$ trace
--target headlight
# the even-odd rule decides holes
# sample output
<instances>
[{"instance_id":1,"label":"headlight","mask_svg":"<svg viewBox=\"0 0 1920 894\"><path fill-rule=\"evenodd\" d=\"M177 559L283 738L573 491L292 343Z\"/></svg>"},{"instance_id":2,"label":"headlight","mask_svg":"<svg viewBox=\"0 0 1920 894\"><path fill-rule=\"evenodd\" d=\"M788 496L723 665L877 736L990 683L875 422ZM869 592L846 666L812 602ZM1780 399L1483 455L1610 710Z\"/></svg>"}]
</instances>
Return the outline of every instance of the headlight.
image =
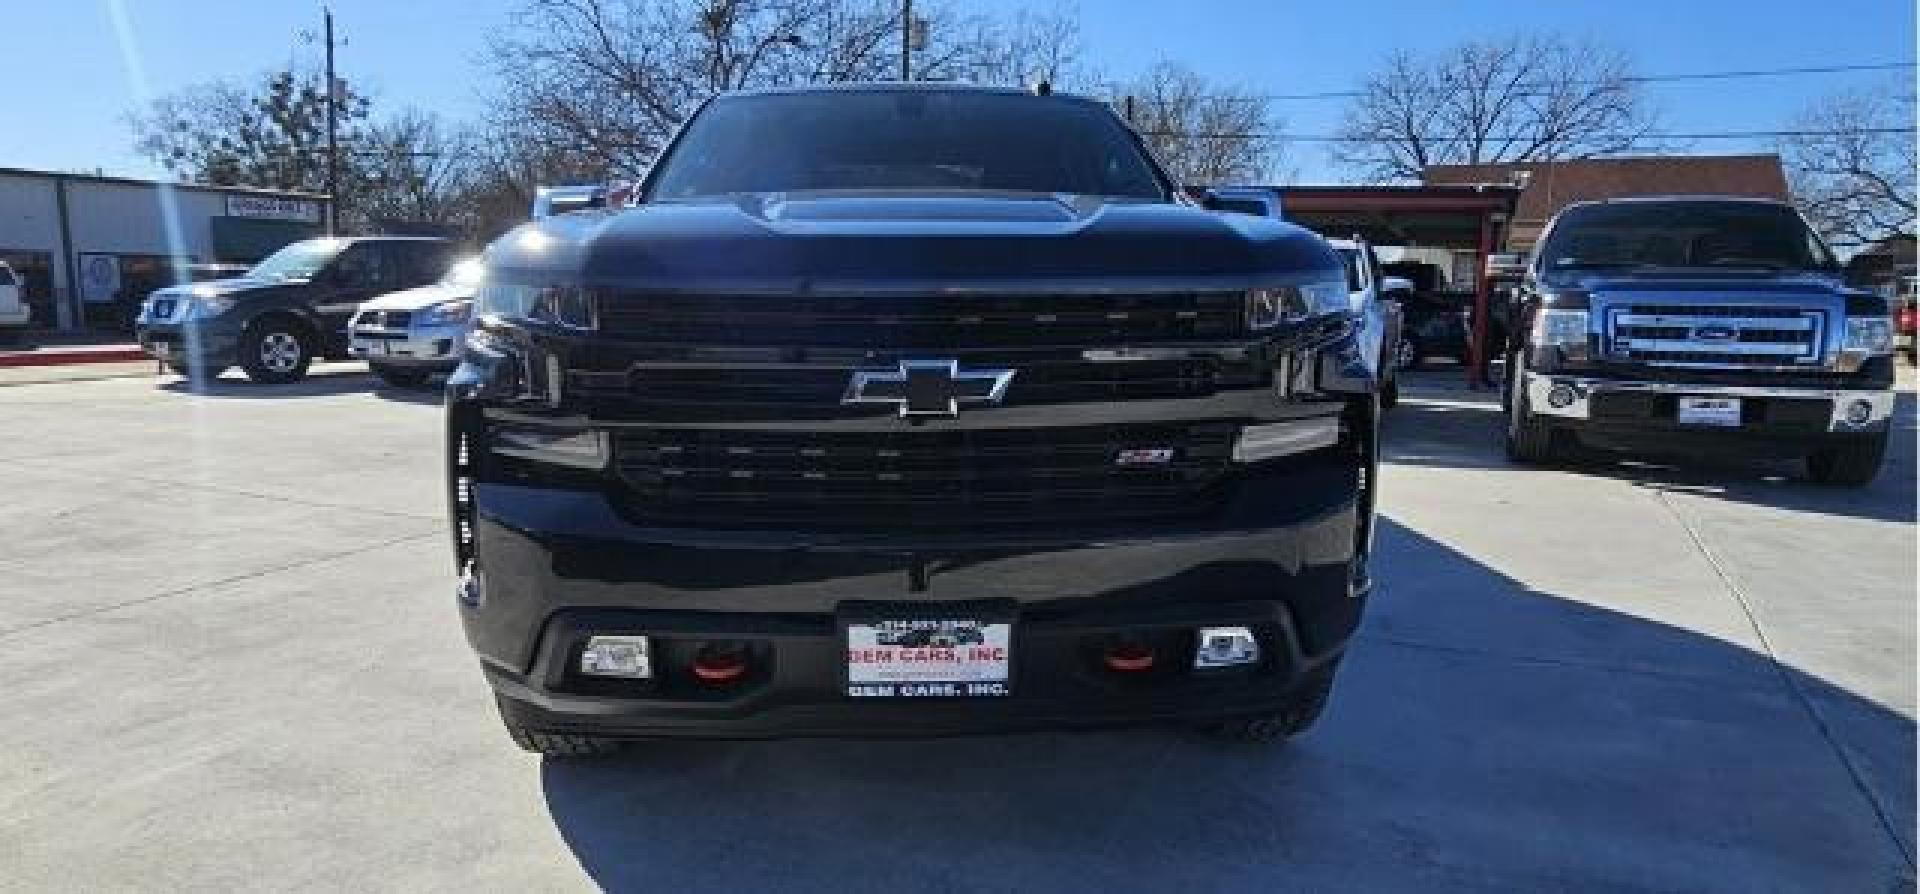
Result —
<instances>
[{"instance_id":1,"label":"headlight","mask_svg":"<svg viewBox=\"0 0 1920 894\"><path fill-rule=\"evenodd\" d=\"M1539 312L1533 321L1532 340L1536 345L1549 346L1585 345L1588 337L1589 315L1586 310L1544 309Z\"/></svg>"},{"instance_id":2,"label":"headlight","mask_svg":"<svg viewBox=\"0 0 1920 894\"><path fill-rule=\"evenodd\" d=\"M423 312L423 321L429 325L441 325L463 323L471 317L473 302L469 300L457 300L440 303L429 307Z\"/></svg>"},{"instance_id":3,"label":"headlight","mask_svg":"<svg viewBox=\"0 0 1920 894\"><path fill-rule=\"evenodd\" d=\"M188 312L184 319L191 320L206 319L219 316L232 309L237 300L230 296L214 296L197 294L189 299Z\"/></svg>"},{"instance_id":4,"label":"headlight","mask_svg":"<svg viewBox=\"0 0 1920 894\"><path fill-rule=\"evenodd\" d=\"M1270 328L1286 321L1350 310L1349 296L1344 279L1252 290L1247 294L1247 319L1249 328L1257 331Z\"/></svg>"},{"instance_id":5,"label":"headlight","mask_svg":"<svg viewBox=\"0 0 1920 894\"><path fill-rule=\"evenodd\" d=\"M493 283L482 287L476 295L479 313L518 320L549 323L579 329L596 329L596 316L592 298L586 290L572 286L540 286L505 283Z\"/></svg>"},{"instance_id":6,"label":"headlight","mask_svg":"<svg viewBox=\"0 0 1920 894\"><path fill-rule=\"evenodd\" d=\"M1531 340L1534 347L1557 351L1561 360L1581 362L1587 359L1589 342L1589 313L1585 310L1547 308L1538 312L1532 323Z\"/></svg>"},{"instance_id":7,"label":"headlight","mask_svg":"<svg viewBox=\"0 0 1920 894\"><path fill-rule=\"evenodd\" d=\"M1893 339L1893 327L1890 317L1870 316L1866 317L1847 317L1845 350L1870 355L1891 354Z\"/></svg>"}]
</instances>

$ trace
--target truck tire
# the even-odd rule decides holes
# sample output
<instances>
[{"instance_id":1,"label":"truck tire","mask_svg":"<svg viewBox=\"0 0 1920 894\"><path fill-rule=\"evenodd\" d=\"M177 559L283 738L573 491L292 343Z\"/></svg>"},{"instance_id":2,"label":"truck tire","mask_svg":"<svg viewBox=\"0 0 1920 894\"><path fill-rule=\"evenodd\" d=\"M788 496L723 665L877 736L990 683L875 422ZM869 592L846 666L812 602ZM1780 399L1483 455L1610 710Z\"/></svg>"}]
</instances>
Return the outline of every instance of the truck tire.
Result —
<instances>
[{"instance_id":1,"label":"truck tire","mask_svg":"<svg viewBox=\"0 0 1920 894\"><path fill-rule=\"evenodd\" d=\"M432 374L427 370L383 364L369 364L370 370L383 381L389 385L399 388L415 388L424 384Z\"/></svg>"},{"instance_id":2,"label":"truck tire","mask_svg":"<svg viewBox=\"0 0 1920 894\"><path fill-rule=\"evenodd\" d=\"M1313 673L1285 706L1272 713L1231 717L1210 722L1199 728L1207 736L1223 741L1252 744L1279 742L1304 733L1314 725L1322 714L1329 699L1334 675L1330 667Z\"/></svg>"},{"instance_id":3,"label":"truck tire","mask_svg":"<svg viewBox=\"0 0 1920 894\"><path fill-rule=\"evenodd\" d=\"M1510 460L1521 464L1532 465L1550 464L1561 458L1553 427L1547 422L1532 414L1524 391L1521 386L1524 378L1521 370L1515 369L1508 375L1507 392L1507 423L1505 435L1506 452Z\"/></svg>"},{"instance_id":4,"label":"truck tire","mask_svg":"<svg viewBox=\"0 0 1920 894\"><path fill-rule=\"evenodd\" d=\"M1848 439L1840 444L1820 450L1807 458L1809 478L1816 483L1825 485L1859 487L1869 484L1877 475L1882 465L1890 434L1883 431L1870 435Z\"/></svg>"},{"instance_id":5,"label":"truck tire","mask_svg":"<svg viewBox=\"0 0 1920 894\"><path fill-rule=\"evenodd\" d=\"M283 384L296 382L304 378L313 358L315 346L304 325L289 317L270 316L252 323L240 338L239 350L242 369L251 381L263 384Z\"/></svg>"},{"instance_id":6,"label":"truck tire","mask_svg":"<svg viewBox=\"0 0 1920 894\"><path fill-rule=\"evenodd\" d=\"M623 743L619 740L595 736L537 730L514 722L503 699L496 695L496 704L506 731L515 744L525 751L553 758L587 758L611 755L621 750Z\"/></svg>"}]
</instances>

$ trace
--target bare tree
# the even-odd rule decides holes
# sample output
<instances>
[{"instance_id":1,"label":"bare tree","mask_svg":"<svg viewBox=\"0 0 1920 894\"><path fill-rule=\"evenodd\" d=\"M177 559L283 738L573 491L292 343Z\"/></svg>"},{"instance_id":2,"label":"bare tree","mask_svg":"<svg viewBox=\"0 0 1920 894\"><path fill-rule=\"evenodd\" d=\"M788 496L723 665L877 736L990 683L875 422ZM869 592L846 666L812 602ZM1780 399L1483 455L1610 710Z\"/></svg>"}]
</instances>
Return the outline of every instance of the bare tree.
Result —
<instances>
[{"instance_id":1,"label":"bare tree","mask_svg":"<svg viewBox=\"0 0 1920 894\"><path fill-rule=\"evenodd\" d=\"M425 222L469 229L475 222L470 196L476 167L469 136L452 128L431 113L409 110L374 124L353 144L347 169L352 175L350 194L356 197L349 226L366 229L386 221Z\"/></svg>"},{"instance_id":2,"label":"bare tree","mask_svg":"<svg viewBox=\"0 0 1920 894\"><path fill-rule=\"evenodd\" d=\"M1916 168L1915 93L1911 81L1884 90L1840 92L1813 102L1796 117L1789 129L1799 133L1782 139L1779 149L1793 182L1795 201L1827 238L1839 244L1863 246L1897 233L1914 233L1916 218Z\"/></svg>"},{"instance_id":3,"label":"bare tree","mask_svg":"<svg viewBox=\"0 0 1920 894\"><path fill-rule=\"evenodd\" d=\"M607 178L635 177L645 171L678 125L706 98L723 90L816 82L883 79L896 76L901 23L897 0L526 0L510 25L492 36L490 54L504 88L496 103L495 121L513 134L501 142L546 155L576 153L592 160ZM1062 76L1077 54L1077 26L1065 16L1024 13L1005 21L959 14L949 7L925 0L915 5L917 16L929 20L929 45L914 54L915 78L1011 82Z\"/></svg>"},{"instance_id":4,"label":"bare tree","mask_svg":"<svg viewBox=\"0 0 1920 894\"><path fill-rule=\"evenodd\" d=\"M326 99L321 77L317 73L283 70L266 72L253 82L216 81L155 99L149 107L128 115L137 150L182 178L220 185L244 185L293 190L324 191L326 187L325 125ZM343 92L339 115L342 139L350 141L359 137L370 111L369 99L349 90Z\"/></svg>"},{"instance_id":5,"label":"bare tree","mask_svg":"<svg viewBox=\"0 0 1920 894\"><path fill-rule=\"evenodd\" d=\"M1273 136L1279 125L1271 117L1265 97L1236 87L1213 84L1190 69L1176 63L1158 62L1133 81L1116 86L1117 103L1130 111L1133 126L1177 179L1194 185L1253 181L1268 176L1276 167L1280 143Z\"/></svg>"},{"instance_id":6,"label":"bare tree","mask_svg":"<svg viewBox=\"0 0 1920 894\"><path fill-rule=\"evenodd\" d=\"M1417 179L1428 165L1560 160L1618 154L1641 147L1653 123L1624 54L1592 43L1568 41L1554 36L1517 36L1497 40L1468 42L1427 58L1399 50L1371 77L1347 111L1331 156L1335 162L1373 181Z\"/></svg>"}]
</instances>

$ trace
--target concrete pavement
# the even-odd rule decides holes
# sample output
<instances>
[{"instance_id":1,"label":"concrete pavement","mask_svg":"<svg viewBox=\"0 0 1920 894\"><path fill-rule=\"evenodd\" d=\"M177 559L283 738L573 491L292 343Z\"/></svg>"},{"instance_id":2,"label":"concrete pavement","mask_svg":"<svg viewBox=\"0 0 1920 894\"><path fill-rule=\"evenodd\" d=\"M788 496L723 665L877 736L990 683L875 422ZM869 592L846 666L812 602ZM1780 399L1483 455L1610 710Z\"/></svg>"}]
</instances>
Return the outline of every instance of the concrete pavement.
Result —
<instances>
[{"instance_id":1,"label":"concrete pavement","mask_svg":"<svg viewBox=\"0 0 1920 894\"><path fill-rule=\"evenodd\" d=\"M439 418L434 394L388 390L351 371L274 389L228 380L197 394L167 376L0 388L0 543L0 718L0 890L208 889L853 890L1893 890L1913 887L1914 408L1906 396L1892 466L1868 491L1823 490L1785 478L1786 466L1707 467L1615 462L1562 470L1515 469L1497 457L1497 406L1436 376L1414 383L1389 423L1377 596L1323 725L1288 747L1247 749L1157 730L909 742L661 743L607 764L541 763L504 740L453 613L438 471Z\"/></svg>"}]
</instances>

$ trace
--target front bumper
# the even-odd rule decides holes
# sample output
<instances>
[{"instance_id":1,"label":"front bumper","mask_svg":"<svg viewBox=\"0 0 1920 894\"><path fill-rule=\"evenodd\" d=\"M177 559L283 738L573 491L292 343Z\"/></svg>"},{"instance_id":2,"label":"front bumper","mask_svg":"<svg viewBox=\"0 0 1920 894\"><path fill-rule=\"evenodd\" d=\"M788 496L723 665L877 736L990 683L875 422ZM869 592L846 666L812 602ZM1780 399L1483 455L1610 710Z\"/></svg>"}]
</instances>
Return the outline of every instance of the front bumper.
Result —
<instances>
[{"instance_id":1,"label":"front bumper","mask_svg":"<svg viewBox=\"0 0 1920 894\"><path fill-rule=\"evenodd\" d=\"M235 364L238 352L239 328L219 325L216 321L198 321L190 323L166 322L139 322L136 326L136 338L142 349L151 356L177 366L224 368Z\"/></svg>"},{"instance_id":2,"label":"front bumper","mask_svg":"<svg viewBox=\"0 0 1920 894\"><path fill-rule=\"evenodd\" d=\"M616 736L759 737L809 735L918 735L1118 724L1275 711L1307 678L1337 662L1360 617L1366 589L1353 572L1359 508L1350 469L1325 468L1250 483L1232 505L1205 519L1130 529L1119 525L1025 532L888 535L666 529L634 524L598 494L494 484L476 486L478 577L458 598L466 631L510 720L536 729ZM897 613L963 613L978 605L1014 619L1013 676L1008 697L941 700L849 699L843 688L845 649L838 622L850 608L877 606ZM655 637L656 680L628 683L581 677L573 672L588 635L626 633ZM1191 670L1194 628L1217 625L1249 625L1261 640L1261 663L1225 672ZM757 650L756 672L740 684L717 689L697 683L687 666L699 642L747 641ZM1119 635L1160 644L1166 670L1138 678L1117 676L1099 662L1099 643Z\"/></svg>"},{"instance_id":3,"label":"front bumper","mask_svg":"<svg viewBox=\"0 0 1920 894\"><path fill-rule=\"evenodd\" d=\"M1895 408L1895 393L1889 390L1826 389L1767 386L1736 386L1601 379L1527 372L1525 379L1529 408L1533 413L1561 420L1642 424L1649 427L1680 426L1672 419L1671 404L1679 397L1730 397L1753 402L1761 406L1793 406L1792 421L1745 418L1741 430L1761 435L1775 429L1782 434L1861 433L1885 430Z\"/></svg>"},{"instance_id":4,"label":"front bumper","mask_svg":"<svg viewBox=\"0 0 1920 894\"><path fill-rule=\"evenodd\" d=\"M437 325L411 325L404 329L365 326L356 323L349 328L349 353L353 358L379 364L446 371L458 366L460 342L466 327L464 323Z\"/></svg>"}]
</instances>

